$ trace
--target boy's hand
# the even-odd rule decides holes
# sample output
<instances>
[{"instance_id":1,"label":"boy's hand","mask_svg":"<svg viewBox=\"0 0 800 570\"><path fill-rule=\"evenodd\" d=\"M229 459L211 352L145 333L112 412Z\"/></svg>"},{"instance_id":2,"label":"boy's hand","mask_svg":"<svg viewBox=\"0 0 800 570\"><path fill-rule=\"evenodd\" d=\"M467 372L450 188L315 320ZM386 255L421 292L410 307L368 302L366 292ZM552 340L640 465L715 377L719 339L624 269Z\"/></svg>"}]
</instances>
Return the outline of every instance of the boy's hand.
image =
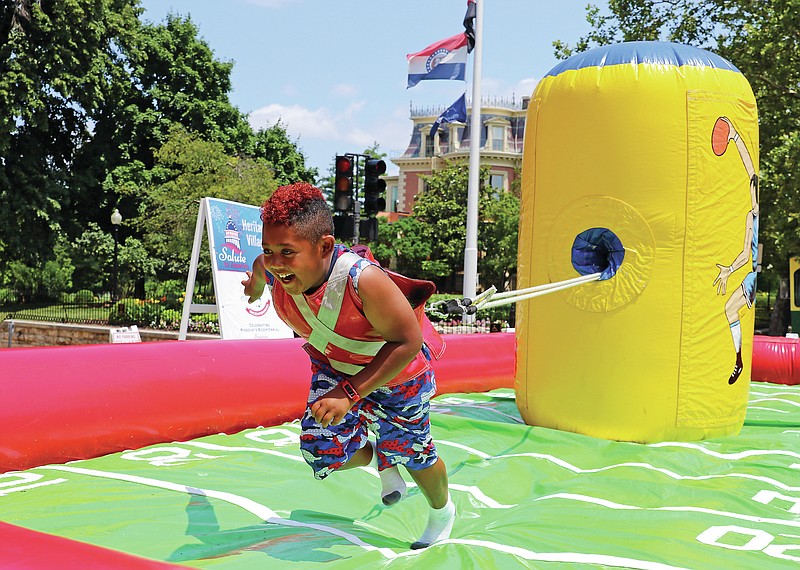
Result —
<instances>
[{"instance_id":1,"label":"boy's hand","mask_svg":"<svg viewBox=\"0 0 800 570\"><path fill-rule=\"evenodd\" d=\"M253 294L254 284L253 282L252 271L247 270L245 273L247 277L240 282L244 287L244 293L249 296L248 301L251 303L259 297L254 298Z\"/></svg>"},{"instance_id":2,"label":"boy's hand","mask_svg":"<svg viewBox=\"0 0 800 570\"><path fill-rule=\"evenodd\" d=\"M244 292L248 297L248 302L252 303L258 300L263 294L266 285L266 281L264 274L263 254L257 257L253 263L253 271L245 271L247 278L240 282L244 287Z\"/></svg>"},{"instance_id":3,"label":"boy's hand","mask_svg":"<svg viewBox=\"0 0 800 570\"><path fill-rule=\"evenodd\" d=\"M331 425L336 425L342 421L352 406L352 402L340 387L336 387L321 397L311 405L310 410L314 418L324 429Z\"/></svg>"}]
</instances>

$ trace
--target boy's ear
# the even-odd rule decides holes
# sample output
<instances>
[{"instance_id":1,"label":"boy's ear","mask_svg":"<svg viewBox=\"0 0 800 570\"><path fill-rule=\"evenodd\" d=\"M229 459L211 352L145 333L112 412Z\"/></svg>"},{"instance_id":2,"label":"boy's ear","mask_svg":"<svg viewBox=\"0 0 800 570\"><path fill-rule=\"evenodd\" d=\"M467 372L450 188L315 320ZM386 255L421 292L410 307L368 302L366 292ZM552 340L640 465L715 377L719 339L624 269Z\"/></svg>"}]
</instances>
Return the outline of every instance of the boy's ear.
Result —
<instances>
[{"instance_id":1,"label":"boy's ear","mask_svg":"<svg viewBox=\"0 0 800 570\"><path fill-rule=\"evenodd\" d=\"M330 253L334 249L335 243L335 237L329 234L325 235L321 238L321 251L322 255L326 255Z\"/></svg>"}]
</instances>

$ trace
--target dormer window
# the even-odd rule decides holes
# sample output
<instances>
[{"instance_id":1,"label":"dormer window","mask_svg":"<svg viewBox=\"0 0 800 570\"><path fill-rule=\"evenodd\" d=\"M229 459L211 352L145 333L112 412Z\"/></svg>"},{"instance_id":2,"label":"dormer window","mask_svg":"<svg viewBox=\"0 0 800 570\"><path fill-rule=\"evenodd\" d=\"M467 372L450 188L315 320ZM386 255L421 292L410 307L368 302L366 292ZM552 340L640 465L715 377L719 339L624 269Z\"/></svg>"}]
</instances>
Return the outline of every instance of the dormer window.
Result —
<instances>
[{"instance_id":1,"label":"dormer window","mask_svg":"<svg viewBox=\"0 0 800 570\"><path fill-rule=\"evenodd\" d=\"M498 125L493 125L491 128L491 146L492 150L501 152L505 150L505 127Z\"/></svg>"},{"instance_id":2,"label":"dormer window","mask_svg":"<svg viewBox=\"0 0 800 570\"><path fill-rule=\"evenodd\" d=\"M486 148L492 151L499 152L508 152L508 147L507 139L510 125L510 123L507 119L500 117L493 117L486 122L487 132Z\"/></svg>"}]
</instances>

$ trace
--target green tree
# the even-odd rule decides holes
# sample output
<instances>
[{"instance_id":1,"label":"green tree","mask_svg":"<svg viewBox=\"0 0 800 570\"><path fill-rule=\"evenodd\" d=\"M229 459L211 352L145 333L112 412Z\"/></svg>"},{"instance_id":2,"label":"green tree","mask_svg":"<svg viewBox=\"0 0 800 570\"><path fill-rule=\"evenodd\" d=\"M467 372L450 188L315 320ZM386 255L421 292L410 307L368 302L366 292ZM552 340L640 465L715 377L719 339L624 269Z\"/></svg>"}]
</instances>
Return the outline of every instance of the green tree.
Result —
<instances>
[{"instance_id":1,"label":"green tree","mask_svg":"<svg viewBox=\"0 0 800 570\"><path fill-rule=\"evenodd\" d=\"M517 271L518 236L520 207L520 179L518 171L517 176L512 184L509 192L504 192L493 200L487 201L482 217L483 222L480 226L481 236L483 247L479 261L480 282L487 288L493 285L502 291L505 285Z\"/></svg>"},{"instance_id":2,"label":"green tree","mask_svg":"<svg viewBox=\"0 0 800 570\"><path fill-rule=\"evenodd\" d=\"M140 189L151 183L156 149L164 145L174 124L219 144L230 157L252 155L256 138L243 114L229 102L231 62L219 62L190 19L170 14L163 24L141 23L138 0L65 0L61 2L40 2L25 0L0 0L0 157L0 198L5 206L0 213L0 252L10 252L33 264L52 257L52 249L59 233L77 239L90 220L107 229L111 207L118 206L127 220L138 211ZM268 142L276 146L275 161L291 155L291 143L279 145L282 129L273 129ZM302 163L293 157L288 162L305 176ZM138 235L141 229L127 223L124 231Z\"/></svg>"},{"instance_id":3,"label":"green tree","mask_svg":"<svg viewBox=\"0 0 800 570\"><path fill-rule=\"evenodd\" d=\"M119 297L131 296L134 292L138 283L147 280L156 276L158 271L163 265L163 261L152 256L142 241L129 235L119 247L118 256L118 291ZM113 263L105 266L113 268Z\"/></svg>"},{"instance_id":4,"label":"green tree","mask_svg":"<svg viewBox=\"0 0 800 570\"><path fill-rule=\"evenodd\" d=\"M108 85L109 94L98 108L95 135L86 150L87 164L104 166L97 176L102 183L107 203L117 205L125 218L133 218L140 205L138 201L140 189L150 184L154 175L155 151L164 145L176 125L221 145L224 151L230 155L247 154L253 145L253 133L244 116L230 101L232 63L215 60L212 49L199 35L199 31L190 18L170 14L163 24L138 23L136 33L128 35L121 43L123 57L122 68L128 73ZM127 229L142 239L142 228L129 224Z\"/></svg>"},{"instance_id":5,"label":"green tree","mask_svg":"<svg viewBox=\"0 0 800 570\"><path fill-rule=\"evenodd\" d=\"M279 119L277 123L267 128L263 128L254 133L251 154L253 158L262 158L269 162L272 166L274 178L278 185L286 185L301 181L314 184L319 174L316 168L306 166L306 159L303 153L299 150L298 141L294 142L290 140L285 127Z\"/></svg>"},{"instance_id":6,"label":"green tree","mask_svg":"<svg viewBox=\"0 0 800 570\"><path fill-rule=\"evenodd\" d=\"M448 279L463 270L466 235L466 209L468 190L468 168L464 162L449 162L442 168L425 177L426 188L416 199L411 216L392 224L380 223L379 242L375 247L378 259L385 261L394 259L398 270L411 276L433 280L441 290ZM478 268L482 285L502 287L507 273L514 273L516 266L516 227L518 220L519 202L518 191L496 197L482 181L479 190L479 214L478 247L482 254ZM481 167L480 181L488 179L488 167Z\"/></svg>"},{"instance_id":7,"label":"green tree","mask_svg":"<svg viewBox=\"0 0 800 570\"><path fill-rule=\"evenodd\" d=\"M220 198L247 204L260 205L277 187L270 165L267 161L227 155L223 143L207 141L177 125L172 130L167 141L155 154L156 163L149 183L139 190L141 194L139 211L128 223L142 230L142 241L152 257L160 261L168 275L187 274L199 202L202 197Z\"/></svg>"},{"instance_id":8,"label":"green tree","mask_svg":"<svg viewBox=\"0 0 800 570\"><path fill-rule=\"evenodd\" d=\"M725 57L740 69L753 87L759 112L760 146L760 216L759 239L764 245L763 265L766 279L777 284L777 277L785 277L789 257L800 255L800 90L800 0L779 0L768 2L757 2L750 0L677 0L669 2L649 0L610 0L606 15L594 6L587 7L587 18L594 28L587 36L579 39L574 48L563 42L554 42L556 53L560 58L591 47L619 41L650 40L677 41L709 49Z\"/></svg>"},{"instance_id":9,"label":"green tree","mask_svg":"<svg viewBox=\"0 0 800 570\"><path fill-rule=\"evenodd\" d=\"M378 225L378 240L370 246L376 259L385 267L394 267L399 272L408 276L421 277L420 268L424 262L428 261L431 255L432 245L423 223L413 216L401 218L393 223L387 223L381 220Z\"/></svg>"},{"instance_id":10,"label":"green tree","mask_svg":"<svg viewBox=\"0 0 800 570\"><path fill-rule=\"evenodd\" d=\"M425 227L423 236L430 245L429 258L423 261L420 268L422 277L439 281L443 278L450 277L463 268L464 253L466 240L466 209L468 189L468 169L464 163L450 162L441 169L424 178L425 190L416 198L413 208L413 215ZM488 193L483 182L480 186L479 212L488 200ZM488 175L488 169L482 167L480 181L485 180ZM481 233L479 226L479 243Z\"/></svg>"},{"instance_id":11,"label":"green tree","mask_svg":"<svg viewBox=\"0 0 800 570\"><path fill-rule=\"evenodd\" d=\"M72 277L75 269L68 254L68 246L62 238L57 243L54 249L54 259L43 261L30 265L18 260L10 261L5 269L4 277L0 283L15 291L16 297L24 302L33 300L37 298L56 299L59 293L68 289L72 286Z\"/></svg>"},{"instance_id":12,"label":"green tree","mask_svg":"<svg viewBox=\"0 0 800 570\"><path fill-rule=\"evenodd\" d=\"M109 79L118 76L120 57L119 46L138 25L136 0L67 0L56 2L33 2L26 0L1 0L0 5L0 158L0 201L4 206L0 212L0 250L7 261L10 251L24 263L35 264L53 257L53 248L63 228L91 203L97 208L96 185L92 186L92 175L80 167L82 150L92 136L93 111L103 101Z\"/></svg>"},{"instance_id":13,"label":"green tree","mask_svg":"<svg viewBox=\"0 0 800 570\"><path fill-rule=\"evenodd\" d=\"M136 237L168 267L181 266L168 245L156 245L169 240L149 234L155 222L139 214L154 205L152 193L166 184L176 193L187 190L178 177L177 168L199 168L186 174L199 175L210 172L191 162L159 163L155 151L167 148L176 124L200 140L218 145L210 155L224 155L232 173L229 194L251 195L240 190L244 186L272 188L274 174L283 181L310 180L316 175L280 124L255 134L242 113L229 101L231 62L219 62L191 19L170 14L162 24L141 23L139 0L0 0L0 204L0 271L8 273L9 261L16 259L28 268L41 268L55 257L55 246L62 238L74 243L93 221L99 232L111 230L109 216L113 207L119 207L126 221L121 228L121 243ZM181 203L181 195L169 199ZM189 190L210 188L202 185Z\"/></svg>"},{"instance_id":14,"label":"green tree","mask_svg":"<svg viewBox=\"0 0 800 570\"><path fill-rule=\"evenodd\" d=\"M74 260L75 270L73 281L75 290L90 290L98 293L104 290L110 291L113 267L114 238L110 233L105 231L95 222L89 222L83 233L70 243L70 258Z\"/></svg>"}]
</instances>

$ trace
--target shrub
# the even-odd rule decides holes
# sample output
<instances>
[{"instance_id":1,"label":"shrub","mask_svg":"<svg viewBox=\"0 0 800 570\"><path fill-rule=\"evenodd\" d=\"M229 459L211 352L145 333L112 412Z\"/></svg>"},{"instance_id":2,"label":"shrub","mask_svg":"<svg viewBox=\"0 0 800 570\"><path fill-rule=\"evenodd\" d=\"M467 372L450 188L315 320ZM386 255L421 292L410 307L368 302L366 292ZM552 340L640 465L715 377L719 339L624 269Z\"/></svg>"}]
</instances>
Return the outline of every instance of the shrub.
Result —
<instances>
[{"instance_id":1,"label":"shrub","mask_svg":"<svg viewBox=\"0 0 800 570\"><path fill-rule=\"evenodd\" d=\"M196 332L214 334L218 334L219 332L218 315L214 313L206 313L204 314L197 314L192 316L189 323L189 331Z\"/></svg>"},{"instance_id":2,"label":"shrub","mask_svg":"<svg viewBox=\"0 0 800 570\"><path fill-rule=\"evenodd\" d=\"M175 309L166 309L161 312L160 320L165 323L179 323L182 316L182 312Z\"/></svg>"},{"instance_id":3,"label":"shrub","mask_svg":"<svg viewBox=\"0 0 800 570\"><path fill-rule=\"evenodd\" d=\"M6 288L0 288L0 304L8 304L17 302L17 295L12 289Z\"/></svg>"},{"instance_id":4,"label":"shrub","mask_svg":"<svg viewBox=\"0 0 800 570\"><path fill-rule=\"evenodd\" d=\"M81 289L74 294L74 302L79 303L91 303L95 301L95 296L93 292L89 290L85 289Z\"/></svg>"},{"instance_id":5,"label":"shrub","mask_svg":"<svg viewBox=\"0 0 800 570\"><path fill-rule=\"evenodd\" d=\"M63 304L74 304L76 301L76 293L63 292L59 294L59 301Z\"/></svg>"},{"instance_id":6,"label":"shrub","mask_svg":"<svg viewBox=\"0 0 800 570\"><path fill-rule=\"evenodd\" d=\"M158 304L131 298L124 298L114 304L109 314L109 324L116 325L126 325L135 324L145 326L151 326L151 323L157 321L161 308Z\"/></svg>"}]
</instances>

